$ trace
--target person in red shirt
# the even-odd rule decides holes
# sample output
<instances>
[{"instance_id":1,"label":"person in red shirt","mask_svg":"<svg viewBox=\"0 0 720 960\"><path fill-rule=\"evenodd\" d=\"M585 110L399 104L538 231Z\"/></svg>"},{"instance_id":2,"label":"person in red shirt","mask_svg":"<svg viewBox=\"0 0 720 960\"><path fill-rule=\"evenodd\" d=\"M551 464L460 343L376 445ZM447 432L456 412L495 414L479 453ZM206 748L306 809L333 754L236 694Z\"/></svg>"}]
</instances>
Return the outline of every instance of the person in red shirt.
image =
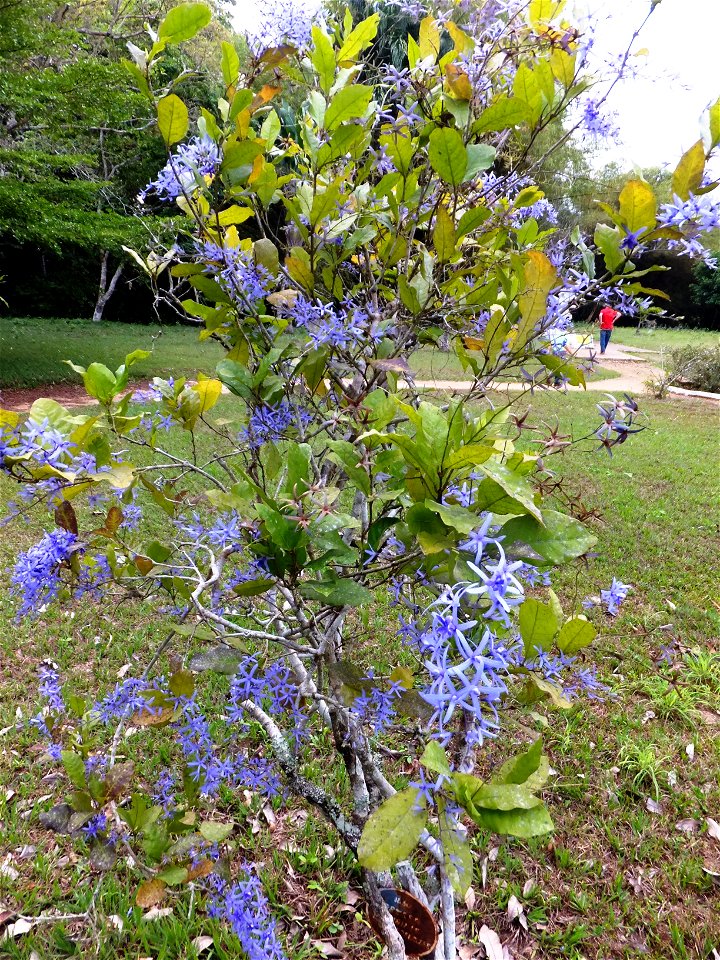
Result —
<instances>
[{"instance_id":1,"label":"person in red shirt","mask_svg":"<svg viewBox=\"0 0 720 960\"><path fill-rule=\"evenodd\" d=\"M607 346L610 340L615 321L620 316L619 312L606 305L600 312L599 316L600 320L600 351L601 355L605 354Z\"/></svg>"}]
</instances>

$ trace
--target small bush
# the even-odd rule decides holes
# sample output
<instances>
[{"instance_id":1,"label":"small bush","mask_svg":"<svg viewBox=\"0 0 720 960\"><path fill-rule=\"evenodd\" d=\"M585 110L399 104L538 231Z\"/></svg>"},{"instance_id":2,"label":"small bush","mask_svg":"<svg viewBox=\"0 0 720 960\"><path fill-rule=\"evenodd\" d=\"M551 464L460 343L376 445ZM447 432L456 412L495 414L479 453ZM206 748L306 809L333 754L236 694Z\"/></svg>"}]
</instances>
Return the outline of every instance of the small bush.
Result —
<instances>
[{"instance_id":1,"label":"small bush","mask_svg":"<svg viewBox=\"0 0 720 960\"><path fill-rule=\"evenodd\" d=\"M703 348L689 346L673 350L670 355L669 374L674 381L690 388L716 393L720 393L720 344L713 347Z\"/></svg>"}]
</instances>

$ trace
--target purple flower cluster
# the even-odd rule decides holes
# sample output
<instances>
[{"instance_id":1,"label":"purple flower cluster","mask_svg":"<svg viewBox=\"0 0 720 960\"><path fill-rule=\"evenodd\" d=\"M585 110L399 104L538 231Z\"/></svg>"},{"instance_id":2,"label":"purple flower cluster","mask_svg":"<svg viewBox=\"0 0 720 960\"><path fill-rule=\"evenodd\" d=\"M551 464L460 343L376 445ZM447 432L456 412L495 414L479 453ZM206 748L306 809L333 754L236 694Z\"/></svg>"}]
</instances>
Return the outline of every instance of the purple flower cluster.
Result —
<instances>
[{"instance_id":1,"label":"purple flower cluster","mask_svg":"<svg viewBox=\"0 0 720 960\"><path fill-rule=\"evenodd\" d=\"M19 555L14 568L11 580L11 592L21 600L18 617L38 613L43 605L56 597L61 586L60 569L78 548L78 538L71 532L59 528L44 535L41 540L27 551Z\"/></svg>"},{"instance_id":2,"label":"purple flower cluster","mask_svg":"<svg viewBox=\"0 0 720 960\"><path fill-rule=\"evenodd\" d=\"M396 715L395 702L402 694L403 688L399 682L391 682L388 690L384 691L378 688L373 688L364 692L353 701L353 709L361 723L366 723L370 725L375 735L380 735L387 729Z\"/></svg>"},{"instance_id":3,"label":"purple flower cluster","mask_svg":"<svg viewBox=\"0 0 720 960\"><path fill-rule=\"evenodd\" d=\"M199 258L205 265L205 272L216 278L221 287L235 300L240 302L245 308L251 307L258 301L266 297L272 289L274 282L269 272L261 265L254 262L251 254L236 247L221 246L210 241L205 241L197 245Z\"/></svg>"},{"instance_id":4,"label":"purple flower cluster","mask_svg":"<svg viewBox=\"0 0 720 960\"><path fill-rule=\"evenodd\" d=\"M595 436L601 441L601 448L606 449L609 455L612 456L612 448L625 442L631 434L640 432L645 428L635 426L635 418L638 411L638 405L629 395L625 394L625 399L620 401L608 394L608 403L595 405L602 417L602 422L595 432Z\"/></svg>"},{"instance_id":5,"label":"purple flower cluster","mask_svg":"<svg viewBox=\"0 0 720 960\"><path fill-rule=\"evenodd\" d=\"M608 613L613 616L617 614L620 605L626 598L628 593L632 588L631 586L623 583L614 577L612 583L608 590L601 590L601 600L605 605Z\"/></svg>"},{"instance_id":6,"label":"purple flower cluster","mask_svg":"<svg viewBox=\"0 0 720 960\"><path fill-rule=\"evenodd\" d=\"M159 173L157 179L149 183L139 194L139 199L142 204L150 194L155 194L161 201L169 201L194 193L197 188L205 186L205 177L213 177L221 165L221 153L217 144L208 136L194 138L181 145Z\"/></svg>"},{"instance_id":7,"label":"purple flower cluster","mask_svg":"<svg viewBox=\"0 0 720 960\"><path fill-rule=\"evenodd\" d=\"M694 236L720 228L720 201L714 200L707 194L692 195L685 201L674 195L672 202L661 205L658 217L659 223L663 226L676 228L689 236Z\"/></svg>"},{"instance_id":8,"label":"purple flower cluster","mask_svg":"<svg viewBox=\"0 0 720 960\"><path fill-rule=\"evenodd\" d=\"M228 921L239 940L247 960L286 960L286 956L279 939L275 921L271 914L268 901L260 880L251 865L244 865L242 869L243 877L230 884L218 877L212 876L213 895L207 911L211 917Z\"/></svg>"},{"instance_id":9,"label":"purple flower cluster","mask_svg":"<svg viewBox=\"0 0 720 960\"><path fill-rule=\"evenodd\" d=\"M310 43L313 20L318 21L318 15L316 7L301 0L256 0L255 5L256 13L254 26L245 33L251 52L255 55L260 55L267 49L289 44L301 51L308 47Z\"/></svg>"},{"instance_id":10,"label":"purple flower cluster","mask_svg":"<svg viewBox=\"0 0 720 960\"><path fill-rule=\"evenodd\" d=\"M301 328L306 332L313 347L328 346L338 348L344 348L363 341L363 322L366 318L364 314L358 314L357 306L351 305L349 310L338 310L331 304L326 304L319 300L312 301L301 295L286 312L297 327Z\"/></svg>"},{"instance_id":11,"label":"purple flower cluster","mask_svg":"<svg viewBox=\"0 0 720 960\"><path fill-rule=\"evenodd\" d=\"M494 735L497 728L497 706L507 687L501 675L507 668L508 662L504 649L488 628L478 637L467 636L476 625L476 621L463 621L460 612L451 608L432 612L430 625L418 635L417 642L431 682L420 694L433 710L432 723L440 740L446 743L452 735L450 724L457 709L470 715L474 722L476 742L481 743L484 737Z\"/></svg>"},{"instance_id":12,"label":"purple flower cluster","mask_svg":"<svg viewBox=\"0 0 720 960\"><path fill-rule=\"evenodd\" d=\"M46 417L41 423L28 419L22 427L11 434L8 439L13 439L16 443L5 448L5 456L10 455L15 458L22 457L30 457L39 465L57 466L62 463L67 463L72 457L72 452L76 445L64 434L52 426Z\"/></svg>"},{"instance_id":13,"label":"purple flower cluster","mask_svg":"<svg viewBox=\"0 0 720 960\"><path fill-rule=\"evenodd\" d=\"M248 425L240 433L238 439L247 443L254 448L259 447L266 443L278 441L286 435L294 423L294 411L287 399L283 398L277 405L264 404L254 407L248 421Z\"/></svg>"},{"instance_id":14,"label":"purple flower cluster","mask_svg":"<svg viewBox=\"0 0 720 960\"><path fill-rule=\"evenodd\" d=\"M601 113L601 104L596 101L590 99L585 102L582 117L582 125L585 131L590 135L594 137L605 138L615 138L618 134L618 128L613 119L607 114Z\"/></svg>"}]
</instances>

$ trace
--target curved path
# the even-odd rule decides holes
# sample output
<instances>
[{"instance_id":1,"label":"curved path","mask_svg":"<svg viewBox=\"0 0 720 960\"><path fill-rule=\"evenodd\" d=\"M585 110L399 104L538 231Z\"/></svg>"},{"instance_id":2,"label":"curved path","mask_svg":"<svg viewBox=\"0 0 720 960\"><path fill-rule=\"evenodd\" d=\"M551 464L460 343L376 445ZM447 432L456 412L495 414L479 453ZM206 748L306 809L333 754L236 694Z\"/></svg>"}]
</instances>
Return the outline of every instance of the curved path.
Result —
<instances>
[{"instance_id":1,"label":"curved path","mask_svg":"<svg viewBox=\"0 0 720 960\"><path fill-rule=\"evenodd\" d=\"M647 391L647 381L659 377L660 371L640 356L633 355L650 352L642 348L628 347L614 347L611 343L602 359L602 367L617 373L616 377L610 379L590 380L587 384L587 391L607 393L621 393L641 394ZM90 406L96 404L85 392L81 385L69 384L47 384L41 387L0 390L0 407L18 412L27 412L36 398L48 396L69 407ZM468 380L415 380L415 385L421 389L454 392L468 392L472 387ZM671 387L670 392L675 396L696 397L720 403L720 395L711 394ZM499 391L517 391L526 389L526 384L515 382L499 382L492 387ZM567 386L567 390L575 392L582 391L582 387ZM578 359L584 359L589 352L584 350L578 354ZM134 383L133 389L145 387L147 383Z\"/></svg>"}]
</instances>

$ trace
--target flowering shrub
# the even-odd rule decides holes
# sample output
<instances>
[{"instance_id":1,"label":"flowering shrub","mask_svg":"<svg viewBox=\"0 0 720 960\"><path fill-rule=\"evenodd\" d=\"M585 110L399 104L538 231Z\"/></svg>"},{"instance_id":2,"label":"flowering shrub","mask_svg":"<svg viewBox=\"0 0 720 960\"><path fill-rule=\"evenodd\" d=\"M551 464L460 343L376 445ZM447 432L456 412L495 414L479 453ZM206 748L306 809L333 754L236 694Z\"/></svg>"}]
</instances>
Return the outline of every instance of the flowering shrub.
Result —
<instances>
[{"instance_id":1,"label":"flowering shrub","mask_svg":"<svg viewBox=\"0 0 720 960\"><path fill-rule=\"evenodd\" d=\"M456 957L454 898L468 890L474 868L466 831L471 823L507 836L533 837L554 828L540 793L550 771L540 743L507 745L508 760L486 781L474 774L477 749L503 729L503 713L539 703L566 710L574 697L604 692L585 656L598 631L580 608L565 610L550 585L552 568L586 555L596 540L579 519L558 509L546 460L569 445L558 429L545 433L490 394L499 375L513 374L531 390L585 384L583 365L552 347L578 301L646 293L630 256L637 244L696 243L711 207L690 201L702 181L706 152L696 145L681 161L673 182L679 202L658 217L652 188L632 180L591 243L555 232L551 207L520 162L514 167L505 147L520 133L528 139L585 94L583 41L562 18L561 3L504 1L451 17L441 9L422 18L405 69L363 66L379 17L301 29L297 4L288 30L254 37L244 71L232 46L222 44L223 93L215 115L203 109L191 139L188 108L175 92L152 87L165 47L188 38L208 20L203 4L183 4L168 13L148 51L135 51L135 80L155 102L169 162L141 196L145 203L174 204L187 218L174 249L137 257L154 283L165 269L189 290L182 307L226 351L213 378L161 380L134 396L125 390L137 351L115 372L100 364L75 368L101 411L77 417L49 399L36 402L26 420L3 411L3 469L23 484L14 513L49 505L57 525L18 560L13 579L21 616L35 616L48 602L117 589L151 602L174 619L173 633L139 677L127 677L91 704L67 693L50 667L42 675L43 709L34 722L73 785L71 823L99 852L129 851L142 876L137 903L147 907L190 881L206 886L213 914L230 920L249 958L284 956L258 877L248 868L229 880L215 864L233 828L212 815L222 787L309 803L327 819L359 861L369 905L392 958L405 957L405 945L380 889L403 886L439 918L444 960ZM444 404L417 392L409 360L416 348L449 338L471 384L468 394ZM367 607L380 597L397 616L401 664L387 674L374 669ZM639 429L637 404L609 398L591 443L610 452ZM135 769L127 727L170 736L168 762L149 784ZM277 103L285 90L302 99L297 139L283 138ZM204 694L196 678L206 669L230 675L221 702ZM387 747L400 742L416 757L415 775L404 780ZM630 588L617 580L597 602L613 615ZM316 780L307 778L307 761L326 748ZM153 673L169 643L182 658ZM531 454L517 440L531 428L539 449ZM186 439L182 453L165 439L170 427ZM206 647L187 657L187 638ZM339 769L344 789L328 786ZM720 139L715 107L712 140Z\"/></svg>"}]
</instances>

